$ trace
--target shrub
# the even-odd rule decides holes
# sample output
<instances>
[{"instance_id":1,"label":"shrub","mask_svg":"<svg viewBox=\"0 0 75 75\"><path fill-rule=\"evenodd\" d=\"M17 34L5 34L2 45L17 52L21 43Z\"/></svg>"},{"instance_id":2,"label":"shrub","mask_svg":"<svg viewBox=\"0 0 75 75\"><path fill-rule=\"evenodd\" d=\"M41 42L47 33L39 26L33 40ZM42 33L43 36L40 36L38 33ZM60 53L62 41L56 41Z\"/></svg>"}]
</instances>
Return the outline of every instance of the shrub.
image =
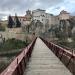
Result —
<instances>
[{"instance_id":1,"label":"shrub","mask_svg":"<svg viewBox=\"0 0 75 75\"><path fill-rule=\"evenodd\" d=\"M14 39L9 39L7 40L2 44L0 49L1 51L6 50L7 50L20 49L25 47L29 44L27 42L19 40L12 38Z\"/></svg>"}]
</instances>

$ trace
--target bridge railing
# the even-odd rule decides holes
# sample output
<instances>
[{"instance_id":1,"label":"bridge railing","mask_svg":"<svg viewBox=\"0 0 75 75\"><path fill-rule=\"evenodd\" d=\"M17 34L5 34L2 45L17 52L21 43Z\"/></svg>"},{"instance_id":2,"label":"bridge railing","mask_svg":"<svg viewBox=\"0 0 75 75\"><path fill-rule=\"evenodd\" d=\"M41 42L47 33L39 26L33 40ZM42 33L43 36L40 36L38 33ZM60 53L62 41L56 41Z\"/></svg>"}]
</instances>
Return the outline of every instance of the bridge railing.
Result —
<instances>
[{"instance_id":1,"label":"bridge railing","mask_svg":"<svg viewBox=\"0 0 75 75\"><path fill-rule=\"evenodd\" d=\"M71 72L75 75L75 54L73 49L71 53L69 50L68 50L57 45L51 42L49 42L45 40L42 38L41 37L42 40L52 51L65 65Z\"/></svg>"},{"instance_id":2,"label":"bridge railing","mask_svg":"<svg viewBox=\"0 0 75 75\"><path fill-rule=\"evenodd\" d=\"M26 67L26 65L28 61L31 56L32 51L35 43L36 39L24 49L23 50L21 53L21 54L18 55L11 63L0 75L23 75L24 71Z\"/></svg>"},{"instance_id":3,"label":"bridge railing","mask_svg":"<svg viewBox=\"0 0 75 75\"><path fill-rule=\"evenodd\" d=\"M71 51L69 52L74 52L75 54L75 49L74 48L70 48L66 46L59 44L58 45L65 49Z\"/></svg>"}]
</instances>

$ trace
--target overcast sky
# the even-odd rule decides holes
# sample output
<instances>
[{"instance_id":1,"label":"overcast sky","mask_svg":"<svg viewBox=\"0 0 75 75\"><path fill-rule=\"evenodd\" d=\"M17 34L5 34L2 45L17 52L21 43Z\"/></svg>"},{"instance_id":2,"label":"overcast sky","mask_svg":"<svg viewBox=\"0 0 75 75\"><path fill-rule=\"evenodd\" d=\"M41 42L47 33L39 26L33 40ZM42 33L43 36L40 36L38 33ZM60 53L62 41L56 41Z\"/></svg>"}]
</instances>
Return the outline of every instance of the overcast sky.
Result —
<instances>
[{"instance_id":1,"label":"overcast sky","mask_svg":"<svg viewBox=\"0 0 75 75\"><path fill-rule=\"evenodd\" d=\"M16 12L18 16L19 15L25 15L25 11L29 9L32 10L40 8L41 9L45 9L47 13L51 13L55 15L58 15L61 10L65 10L73 14L74 16L75 14L75 0L0 0L0 19L2 19L6 18L9 14L14 15Z\"/></svg>"}]
</instances>

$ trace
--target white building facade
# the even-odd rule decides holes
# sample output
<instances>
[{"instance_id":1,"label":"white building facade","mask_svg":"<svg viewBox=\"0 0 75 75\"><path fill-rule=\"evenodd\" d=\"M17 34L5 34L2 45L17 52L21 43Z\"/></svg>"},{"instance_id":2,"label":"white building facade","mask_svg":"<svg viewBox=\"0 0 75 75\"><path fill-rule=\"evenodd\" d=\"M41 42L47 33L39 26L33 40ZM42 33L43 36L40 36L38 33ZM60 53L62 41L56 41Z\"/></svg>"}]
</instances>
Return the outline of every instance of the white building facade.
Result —
<instances>
[{"instance_id":1,"label":"white building facade","mask_svg":"<svg viewBox=\"0 0 75 75\"><path fill-rule=\"evenodd\" d=\"M33 20L36 22L38 20L44 24L45 24L45 10L37 9L32 11Z\"/></svg>"},{"instance_id":2,"label":"white building facade","mask_svg":"<svg viewBox=\"0 0 75 75\"><path fill-rule=\"evenodd\" d=\"M53 15L45 12L45 10L37 9L32 11L33 20L36 22L38 20L41 22L45 25L49 24L47 25L49 25L49 28L52 23L53 18L52 20Z\"/></svg>"}]
</instances>

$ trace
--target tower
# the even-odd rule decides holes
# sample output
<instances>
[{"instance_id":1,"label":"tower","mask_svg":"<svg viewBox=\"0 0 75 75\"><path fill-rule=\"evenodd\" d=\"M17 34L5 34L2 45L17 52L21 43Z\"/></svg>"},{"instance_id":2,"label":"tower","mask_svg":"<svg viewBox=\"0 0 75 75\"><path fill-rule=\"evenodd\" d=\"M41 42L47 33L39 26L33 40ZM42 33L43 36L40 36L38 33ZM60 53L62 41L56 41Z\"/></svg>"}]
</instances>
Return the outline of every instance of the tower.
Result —
<instances>
[{"instance_id":1,"label":"tower","mask_svg":"<svg viewBox=\"0 0 75 75\"><path fill-rule=\"evenodd\" d=\"M26 13L26 15L31 15L31 11L29 10L27 10Z\"/></svg>"},{"instance_id":2,"label":"tower","mask_svg":"<svg viewBox=\"0 0 75 75\"><path fill-rule=\"evenodd\" d=\"M32 15L30 10L28 10L27 9L26 14L25 16L28 21L31 21Z\"/></svg>"}]
</instances>

